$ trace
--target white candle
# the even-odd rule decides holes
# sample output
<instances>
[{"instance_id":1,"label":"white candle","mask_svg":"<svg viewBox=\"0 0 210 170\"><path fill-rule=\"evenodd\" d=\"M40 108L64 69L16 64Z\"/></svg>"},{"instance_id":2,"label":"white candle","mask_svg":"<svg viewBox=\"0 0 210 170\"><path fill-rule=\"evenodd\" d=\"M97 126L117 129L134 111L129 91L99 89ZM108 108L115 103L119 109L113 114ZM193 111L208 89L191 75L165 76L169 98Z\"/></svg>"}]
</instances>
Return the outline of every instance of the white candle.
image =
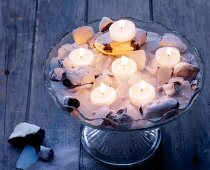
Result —
<instances>
[{"instance_id":1,"label":"white candle","mask_svg":"<svg viewBox=\"0 0 210 170\"><path fill-rule=\"evenodd\" d=\"M129 94L130 100L132 104L137 106L140 107L142 105L144 105L151 102L151 101L155 99L155 89L151 84L144 82L146 81L141 81L141 82L134 85L130 87L129 92Z\"/></svg>"},{"instance_id":2,"label":"white candle","mask_svg":"<svg viewBox=\"0 0 210 170\"><path fill-rule=\"evenodd\" d=\"M117 21L111 25L109 29L110 35L111 39L118 42L124 42L132 40L135 36L136 31L134 23L128 20L120 20L118 21Z\"/></svg>"},{"instance_id":3,"label":"white candle","mask_svg":"<svg viewBox=\"0 0 210 170\"><path fill-rule=\"evenodd\" d=\"M92 65L94 58L93 54L90 50L83 48L79 48L74 50L69 54L68 59L69 59L69 63L74 67L78 67L84 65Z\"/></svg>"},{"instance_id":4,"label":"white candle","mask_svg":"<svg viewBox=\"0 0 210 170\"><path fill-rule=\"evenodd\" d=\"M178 49L174 47L163 47L161 48L160 48L156 51L155 56L157 62L159 67L163 68L165 67L170 68L174 68L174 66L180 62L180 53Z\"/></svg>"},{"instance_id":5,"label":"white candle","mask_svg":"<svg viewBox=\"0 0 210 170\"><path fill-rule=\"evenodd\" d=\"M137 66L134 60L131 59L127 57L123 56L122 57L115 60L112 64L112 72L117 79L127 79L130 75L134 74L137 70Z\"/></svg>"},{"instance_id":6,"label":"white candle","mask_svg":"<svg viewBox=\"0 0 210 170\"><path fill-rule=\"evenodd\" d=\"M95 88L92 90L90 98L91 98L91 102L94 104L99 105L110 105L115 101L117 97L115 89L111 87L104 85L106 84L101 83L101 85L100 86Z\"/></svg>"}]
</instances>

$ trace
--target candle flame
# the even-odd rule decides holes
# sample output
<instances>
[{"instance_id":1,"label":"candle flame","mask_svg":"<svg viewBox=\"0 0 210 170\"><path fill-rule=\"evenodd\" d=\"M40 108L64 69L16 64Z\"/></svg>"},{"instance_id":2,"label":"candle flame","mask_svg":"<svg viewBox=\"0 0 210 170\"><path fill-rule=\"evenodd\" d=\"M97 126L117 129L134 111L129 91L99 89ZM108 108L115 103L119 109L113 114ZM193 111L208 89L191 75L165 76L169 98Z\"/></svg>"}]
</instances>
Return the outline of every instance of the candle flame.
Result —
<instances>
[{"instance_id":1,"label":"candle flame","mask_svg":"<svg viewBox=\"0 0 210 170\"><path fill-rule=\"evenodd\" d=\"M103 83L101 83L99 89L100 93L104 94L106 89L106 85Z\"/></svg>"},{"instance_id":2,"label":"candle flame","mask_svg":"<svg viewBox=\"0 0 210 170\"><path fill-rule=\"evenodd\" d=\"M125 25L123 20L120 20L119 22L119 26L122 30L122 26L123 28L124 26Z\"/></svg>"},{"instance_id":3,"label":"candle flame","mask_svg":"<svg viewBox=\"0 0 210 170\"><path fill-rule=\"evenodd\" d=\"M167 50L167 55L169 56L171 54L172 50L172 48L168 47Z\"/></svg>"},{"instance_id":4,"label":"candle flame","mask_svg":"<svg viewBox=\"0 0 210 170\"><path fill-rule=\"evenodd\" d=\"M145 81L142 80L139 84L139 85L141 92L144 90L145 86Z\"/></svg>"},{"instance_id":5,"label":"candle flame","mask_svg":"<svg viewBox=\"0 0 210 170\"><path fill-rule=\"evenodd\" d=\"M122 56L121 59L121 64L124 66L128 64L128 57Z\"/></svg>"},{"instance_id":6,"label":"candle flame","mask_svg":"<svg viewBox=\"0 0 210 170\"><path fill-rule=\"evenodd\" d=\"M80 48L79 50L79 54L81 57L84 56L85 50L84 48Z\"/></svg>"}]
</instances>

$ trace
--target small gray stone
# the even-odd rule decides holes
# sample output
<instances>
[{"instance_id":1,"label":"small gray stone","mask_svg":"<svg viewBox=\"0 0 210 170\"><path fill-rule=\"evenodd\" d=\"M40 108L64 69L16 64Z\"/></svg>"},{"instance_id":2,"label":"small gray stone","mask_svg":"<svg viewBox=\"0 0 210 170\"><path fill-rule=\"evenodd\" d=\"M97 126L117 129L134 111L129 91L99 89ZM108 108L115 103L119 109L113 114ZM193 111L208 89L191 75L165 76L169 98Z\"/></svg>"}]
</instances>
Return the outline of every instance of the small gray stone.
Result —
<instances>
[{"instance_id":1,"label":"small gray stone","mask_svg":"<svg viewBox=\"0 0 210 170\"><path fill-rule=\"evenodd\" d=\"M39 157L43 160L46 161L50 161L52 158L54 154L54 152L52 148L44 147L46 146L42 146L41 145L40 150L38 153Z\"/></svg>"}]
</instances>

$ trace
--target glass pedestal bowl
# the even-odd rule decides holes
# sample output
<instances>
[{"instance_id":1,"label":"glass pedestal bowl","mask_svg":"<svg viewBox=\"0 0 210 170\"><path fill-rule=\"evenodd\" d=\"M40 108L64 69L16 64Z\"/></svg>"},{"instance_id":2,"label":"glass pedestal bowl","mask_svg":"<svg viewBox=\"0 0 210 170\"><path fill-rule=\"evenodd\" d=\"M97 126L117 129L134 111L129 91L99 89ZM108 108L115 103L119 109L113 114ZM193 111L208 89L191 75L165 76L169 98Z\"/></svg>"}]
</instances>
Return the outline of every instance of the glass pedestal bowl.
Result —
<instances>
[{"instance_id":1,"label":"glass pedestal bowl","mask_svg":"<svg viewBox=\"0 0 210 170\"><path fill-rule=\"evenodd\" d=\"M188 104L184 107L180 109L175 109L168 112L164 114L161 118L154 120L146 120L142 119L136 120L135 119L136 123L141 123L143 124L148 123L146 127L127 129L118 129L109 128L98 126L94 126L91 122L96 120L87 118L85 115L72 106L63 106L59 100L55 92L51 87L50 82L49 73L51 69L50 66L50 62L53 57L57 57L58 53L57 52L60 47L64 44L74 42L72 36L72 31L67 32L52 48L48 54L46 61L46 64L44 68L44 78L45 84L51 95L56 105L63 110L64 113L73 115L76 113L77 116L72 116L77 118L84 126L83 127L81 140L84 147L90 155L97 159L101 161L109 164L114 165L124 166L137 164L142 162L154 154L158 147L160 143L161 139L161 132L158 126L168 123L188 111L192 105L199 95L203 86L204 80L204 68L202 60L200 55L195 47L187 40L185 36L179 33L173 31L158 23L141 21L133 18L126 18L133 21L137 27L147 31L154 32L162 35L166 33L172 33L179 37L188 47L188 51L190 51L195 56L200 69L199 76L199 84L198 88L195 92ZM94 28L95 31L98 31L98 27L100 20L96 20L87 24ZM69 111L70 109L73 110L71 114Z\"/></svg>"}]
</instances>

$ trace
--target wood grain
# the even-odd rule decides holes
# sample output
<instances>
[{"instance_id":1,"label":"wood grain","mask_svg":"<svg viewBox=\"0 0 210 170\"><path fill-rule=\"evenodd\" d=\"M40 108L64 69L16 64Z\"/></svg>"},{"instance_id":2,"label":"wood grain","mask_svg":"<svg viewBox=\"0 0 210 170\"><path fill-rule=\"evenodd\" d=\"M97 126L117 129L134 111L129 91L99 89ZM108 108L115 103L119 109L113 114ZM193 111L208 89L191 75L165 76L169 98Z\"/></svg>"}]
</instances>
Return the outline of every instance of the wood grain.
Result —
<instances>
[{"instance_id":1,"label":"wood grain","mask_svg":"<svg viewBox=\"0 0 210 170\"><path fill-rule=\"evenodd\" d=\"M189 39L200 51L203 57L206 68L206 77L205 86L201 95L191 109L189 113L187 113L182 117L168 125L163 127L163 153L165 156L163 159L165 169L183 169L184 166L187 169L209 169L210 160L209 155L210 148L209 141L210 137L209 133L210 123L210 112L209 108L210 98L210 92L209 88L210 82L210 76L209 78L210 69L208 66L210 63L209 57L210 53L209 49L210 43L210 33L209 29L210 25L210 19L209 21L210 13L209 9L210 5L210 2L206 0L199 1L193 0L179 0L175 1L167 0L153 0L153 15L154 21L160 22L164 24L168 27L177 31L181 32L186 35Z\"/></svg>"},{"instance_id":2,"label":"wood grain","mask_svg":"<svg viewBox=\"0 0 210 170\"><path fill-rule=\"evenodd\" d=\"M1 151L1 163L2 169L15 169L15 164L20 152L18 149L16 149L7 143L7 140L15 125L25 120L27 104L28 89L31 65L32 48L33 40L34 26L36 5L36 1L31 1L29 0L16 2L15 0L8 1L4 0L0 0L0 21L1 43L0 62L1 89L1 97L0 102L2 107L0 107L1 115L0 121L1 119L0 125L4 131L0 133L1 145L0 143ZM2 158L2 154L4 155Z\"/></svg>"},{"instance_id":3,"label":"wood grain","mask_svg":"<svg viewBox=\"0 0 210 170\"><path fill-rule=\"evenodd\" d=\"M40 161L31 169L73 169L77 170L79 168L80 134L80 124L75 120L69 116L66 115L56 107L51 96L49 94L47 90L44 86L43 73L43 66L45 65L45 61L48 52L52 46L54 44L58 41L65 32L71 29L75 28L84 24L85 10L86 6L85 1L81 0L54 0L52 1L40 0L38 4L37 12L36 25L36 31L35 48L33 58L33 64L32 79L30 97L29 122L36 124L42 127L46 130L45 144L48 146L53 147L55 151L55 156L51 163L45 163Z\"/></svg>"}]
</instances>

